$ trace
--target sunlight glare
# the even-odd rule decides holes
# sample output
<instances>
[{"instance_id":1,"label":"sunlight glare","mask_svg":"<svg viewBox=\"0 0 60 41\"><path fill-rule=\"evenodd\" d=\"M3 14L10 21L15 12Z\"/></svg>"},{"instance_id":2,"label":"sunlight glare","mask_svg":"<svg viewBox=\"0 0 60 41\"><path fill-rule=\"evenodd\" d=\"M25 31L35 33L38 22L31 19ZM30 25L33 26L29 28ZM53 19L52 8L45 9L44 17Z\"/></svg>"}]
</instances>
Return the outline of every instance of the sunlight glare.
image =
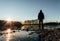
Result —
<instances>
[{"instance_id":1,"label":"sunlight glare","mask_svg":"<svg viewBox=\"0 0 60 41\"><path fill-rule=\"evenodd\" d=\"M6 37L7 37L6 40L7 41L9 41L11 37L11 32L10 34L11 30L12 29L7 29L7 33L8 33Z\"/></svg>"},{"instance_id":2,"label":"sunlight glare","mask_svg":"<svg viewBox=\"0 0 60 41\"><path fill-rule=\"evenodd\" d=\"M9 33L12 31L9 29L6 31Z\"/></svg>"},{"instance_id":3,"label":"sunlight glare","mask_svg":"<svg viewBox=\"0 0 60 41\"><path fill-rule=\"evenodd\" d=\"M12 21L12 19L10 18L8 18L7 21Z\"/></svg>"}]
</instances>

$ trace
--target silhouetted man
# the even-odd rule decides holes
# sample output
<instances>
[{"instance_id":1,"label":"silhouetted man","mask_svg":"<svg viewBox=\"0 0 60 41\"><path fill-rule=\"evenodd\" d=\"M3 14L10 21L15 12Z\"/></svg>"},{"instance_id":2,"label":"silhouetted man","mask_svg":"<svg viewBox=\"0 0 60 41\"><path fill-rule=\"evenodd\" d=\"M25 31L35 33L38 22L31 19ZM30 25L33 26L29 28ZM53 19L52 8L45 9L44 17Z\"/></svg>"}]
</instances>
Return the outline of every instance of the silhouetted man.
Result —
<instances>
[{"instance_id":1,"label":"silhouetted man","mask_svg":"<svg viewBox=\"0 0 60 41\"><path fill-rule=\"evenodd\" d=\"M42 26L42 30L43 28L43 23L44 15L41 9L38 15L39 25L39 30L40 28L40 23Z\"/></svg>"}]
</instances>

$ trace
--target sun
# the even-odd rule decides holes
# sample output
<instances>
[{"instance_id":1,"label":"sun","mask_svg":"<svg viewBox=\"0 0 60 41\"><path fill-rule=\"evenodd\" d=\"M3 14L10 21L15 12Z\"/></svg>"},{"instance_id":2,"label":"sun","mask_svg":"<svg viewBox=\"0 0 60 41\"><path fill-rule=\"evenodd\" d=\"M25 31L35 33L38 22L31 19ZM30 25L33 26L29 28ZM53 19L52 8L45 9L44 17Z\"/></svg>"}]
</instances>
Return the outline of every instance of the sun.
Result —
<instances>
[{"instance_id":1,"label":"sun","mask_svg":"<svg viewBox=\"0 0 60 41\"><path fill-rule=\"evenodd\" d=\"M11 18L7 18L7 21L12 21L12 19Z\"/></svg>"}]
</instances>

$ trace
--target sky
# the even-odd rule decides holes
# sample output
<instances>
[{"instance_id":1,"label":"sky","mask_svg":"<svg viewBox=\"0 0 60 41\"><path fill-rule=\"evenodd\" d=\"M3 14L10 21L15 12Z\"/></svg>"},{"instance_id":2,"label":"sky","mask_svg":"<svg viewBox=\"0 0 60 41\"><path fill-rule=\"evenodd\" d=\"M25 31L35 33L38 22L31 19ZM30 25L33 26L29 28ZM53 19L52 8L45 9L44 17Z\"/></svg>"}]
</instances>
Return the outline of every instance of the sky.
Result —
<instances>
[{"instance_id":1,"label":"sky","mask_svg":"<svg viewBox=\"0 0 60 41\"><path fill-rule=\"evenodd\" d=\"M38 14L40 10L42 10L45 16L45 17L44 21L48 22L49 21L59 21L60 23L60 0L0 0L0 20L5 20L9 18L11 18L13 20L20 21L29 20L33 20L38 18Z\"/></svg>"}]
</instances>

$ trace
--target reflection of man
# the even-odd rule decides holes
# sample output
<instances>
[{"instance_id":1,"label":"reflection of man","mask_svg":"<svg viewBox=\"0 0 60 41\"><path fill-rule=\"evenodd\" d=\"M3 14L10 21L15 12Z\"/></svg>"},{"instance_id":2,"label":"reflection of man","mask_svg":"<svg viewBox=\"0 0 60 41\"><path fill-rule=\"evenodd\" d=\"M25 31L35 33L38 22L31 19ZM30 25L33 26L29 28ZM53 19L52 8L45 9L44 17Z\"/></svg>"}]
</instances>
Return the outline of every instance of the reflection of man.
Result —
<instances>
[{"instance_id":1,"label":"reflection of man","mask_svg":"<svg viewBox=\"0 0 60 41\"><path fill-rule=\"evenodd\" d=\"M41 41L41 35L39 35L38 40L39 41Z\"/></svg>"}]
</instances>

